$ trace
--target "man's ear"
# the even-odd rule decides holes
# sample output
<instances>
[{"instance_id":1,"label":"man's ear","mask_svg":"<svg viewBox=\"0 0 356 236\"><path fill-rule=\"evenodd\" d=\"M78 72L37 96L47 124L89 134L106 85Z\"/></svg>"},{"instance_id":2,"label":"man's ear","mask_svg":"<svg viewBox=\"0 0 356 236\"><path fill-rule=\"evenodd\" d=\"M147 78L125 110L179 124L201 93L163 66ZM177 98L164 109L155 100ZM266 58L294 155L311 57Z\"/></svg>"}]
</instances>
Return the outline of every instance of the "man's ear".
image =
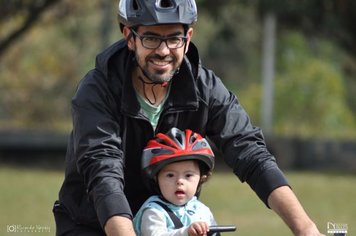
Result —
<instances>
[{"instance_id":1,"label":"man's ear","mask_svg":"<svg viewBox=\"0 0 356 236\"><path fill-rule=\"evenodd\" d=\"M188 30L186 35L187 39L185 50L185 53L187 53L189 46L189 44L193 35L193 29L191 26Z\"/></svg>"},{"instance_id":2,"label":"man's ear","mask_svg":"<svg viewBox=\"0 0 356 236\"><path fill-rule=\"evenodd\" d=\"M123 34L126 40L127 40L127 44L129 49L130 50L134 51L135 47L134 46L134 39L132 33L132 32L129 27L124 26L123 29Z\"/></svg>"}]
</instances>

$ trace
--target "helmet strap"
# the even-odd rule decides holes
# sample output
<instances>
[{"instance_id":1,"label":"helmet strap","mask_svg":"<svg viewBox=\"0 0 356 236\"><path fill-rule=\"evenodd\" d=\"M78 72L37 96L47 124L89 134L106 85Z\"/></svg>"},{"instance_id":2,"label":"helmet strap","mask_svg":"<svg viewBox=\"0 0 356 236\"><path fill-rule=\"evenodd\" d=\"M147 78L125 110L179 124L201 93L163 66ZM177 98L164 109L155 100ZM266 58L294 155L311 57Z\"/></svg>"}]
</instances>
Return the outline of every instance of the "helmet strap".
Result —
<instances>
[{"instance_id":1,"label":"helmet strap","mask_svg":"<svg viewBox=\"0 0 356 236\"><path fill-rule=\"evenodd\" d=\"M143 79L140 75L138 75L138 79L141 81L142 85L142 87L145 99L152 105L153 105L157 102L157 98L155 93L154 91L154 87L157 85L161 85L161 87L167 87L170 81L165 81L161 82L153 81L150 77L145 71L139 64L136 59L136 57L133 57L133 61L136 65L141 71L144 76L149 80L152 82L148 82ZM147 95L146 90L146 85L152 85L151 87L151 91L153 95L154 99L153 101L150 100Z\"/></svg>"},{"instance_id":2,"label":"helmet strap","mask_svg":"<svg viewBox=\"0 0 356 236\"><path fill-rule=\"evenodd\" d=\"M157 102L157 98L155 93L154 91L154 87L157 85L161 84L162 87L164 87L163 84L155 82L148 82L144 81L142 77L140 76L138 76L139 80L142 82L142 86L145 99L152 105L153 105ZM151 91L153 95L153 99L155 100L152 101L149 99L146 93L146 84L151 85L152 85L151 87Z\"/></svg>"}]
</instances>

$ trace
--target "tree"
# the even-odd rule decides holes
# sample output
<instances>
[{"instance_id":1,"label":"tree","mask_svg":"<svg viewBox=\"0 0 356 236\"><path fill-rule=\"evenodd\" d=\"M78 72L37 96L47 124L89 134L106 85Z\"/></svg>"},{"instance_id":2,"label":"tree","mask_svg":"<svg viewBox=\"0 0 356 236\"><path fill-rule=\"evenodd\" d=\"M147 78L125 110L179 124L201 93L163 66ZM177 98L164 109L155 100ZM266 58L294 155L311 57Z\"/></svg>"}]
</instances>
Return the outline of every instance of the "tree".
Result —
<instances>
[{"instance_id":1,"label":"tree","mask_svg":"<svg viewBox=\"0 0 356 236\"><path fill-rule=\"evenodd\" d=\"M43 13L47 10L52 6L61 1L62 0L35 0L31 1L21 0L16 0L10 1L4 0L0 0L0 28L5 28L5 25L12 19L14 20L20 18L20 23L17 24L4 35L0 40L0 57L4 54L5 50L9 47L24 34L36 23Z\"/></svg>"},{"instance_id":2,"label":"tree","mask_svg":"<svg viewBox=\"0 0 356 236\"><path fill-rule=\"evenodd\" d=\"M319 40L318 45L314 45L302 34L296 31L289 31L280 35L277 53L277 70L275 82L275 94L274 98L275 106L273 133L277 135L286 136L311 137L343 138L356 136L356 122L353 114L346 101L346 85L340 65L342 64L343 58L343 52L340 50L328 40ZM245 90L240 92L241 98L243 103L253 119L257 117L261 103L261 85L256 83L251 85ZM255 120L256 124L261 121Z\"/></svg>"},{"instance_id":3,"label":"tree","mask_svg":"<svg viewBox=\"0 0 356 236\"><path fill-rule=\"evenodd\" d=\"M13 128L20 129L24 128L57 129L61 130L70 128L70 101L78 82L95 63L95 56L102 48L100 33L100 27L102 15L101 6L101 1L94 1L88 0L78 1L64 0L56 6L47 10L33 27L24 34L20 40L9 48L2 58L0 65L0 128L8 129Z\"/></svg>"}]
</instances>

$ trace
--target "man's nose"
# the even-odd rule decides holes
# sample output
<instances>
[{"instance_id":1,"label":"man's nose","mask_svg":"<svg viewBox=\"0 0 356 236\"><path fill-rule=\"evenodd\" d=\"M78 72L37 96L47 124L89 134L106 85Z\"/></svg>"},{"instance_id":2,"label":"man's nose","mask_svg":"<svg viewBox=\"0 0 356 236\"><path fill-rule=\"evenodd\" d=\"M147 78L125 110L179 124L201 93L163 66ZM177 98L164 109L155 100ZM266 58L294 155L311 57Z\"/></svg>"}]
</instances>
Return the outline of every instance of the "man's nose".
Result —
<instances>
[{"instance_id":1,"label":"man's nose","mask_svg":"<svg viewBox=\"0 0 356 236\"><path fill-rule=\"evenodd\" d=\"M160 55L168 55L170 52L170 50L167 45L167 41L162 40L160 45L159 46L156 50L156 53Z\"/></svg>"}]
</instances>

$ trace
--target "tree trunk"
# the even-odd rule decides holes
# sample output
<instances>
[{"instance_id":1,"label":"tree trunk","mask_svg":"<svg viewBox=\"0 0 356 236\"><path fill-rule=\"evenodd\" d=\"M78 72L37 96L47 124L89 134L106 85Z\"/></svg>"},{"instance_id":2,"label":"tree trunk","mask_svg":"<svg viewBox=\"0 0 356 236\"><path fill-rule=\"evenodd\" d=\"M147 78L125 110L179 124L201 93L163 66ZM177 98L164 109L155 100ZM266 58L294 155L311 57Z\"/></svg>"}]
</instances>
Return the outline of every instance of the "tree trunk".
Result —
<instances>
[{"instance_id":1,"label":"tree trunk","mask_svg":"<svg viewBox=\"0 0 356 236\"><path fill-rule=\"evenodd\" d=\"M273 107L274 87L274 83L275 57L275 52L276 30L276 17L272 12L265 14L263 21L263 32L262 45L263 43L262 71L263 89L261 114L262 128L266 134L270 134L272 132L273 120Z\"/></svg>"}]
</instances>

